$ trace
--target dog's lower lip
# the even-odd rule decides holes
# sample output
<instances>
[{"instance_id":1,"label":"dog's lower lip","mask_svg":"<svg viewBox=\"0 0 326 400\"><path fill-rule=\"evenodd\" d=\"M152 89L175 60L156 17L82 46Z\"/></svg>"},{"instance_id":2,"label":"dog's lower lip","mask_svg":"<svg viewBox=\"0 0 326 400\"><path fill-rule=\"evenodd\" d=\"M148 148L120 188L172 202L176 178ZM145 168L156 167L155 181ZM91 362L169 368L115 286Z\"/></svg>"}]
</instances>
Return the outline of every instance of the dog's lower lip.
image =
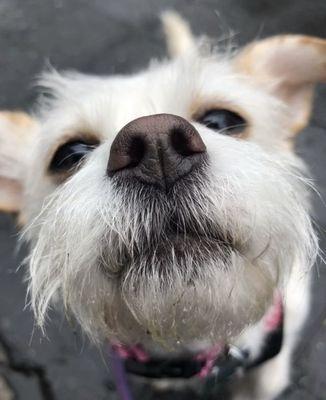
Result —
<instances>
[{"instance_id":1,"label":"dog's lower lip","mask_svg":"<svg viewBox=\"0 0 326 400\"><path fill-rule=\"evenodd\" d=\"M207 242L216 243L227 246L231 246L232 242L228 236L228 235L219 234L216 232L202 232L195 230L191 229L187 229L181 230L171 228L167 236L173 240L171 241L193 241L199 243L204 241Z\"/></svg>"},{"instance_id":2,"label":"dog's lower lip","mask_svg":"<svg viewBox=\"0 0 326 400\"><path fill-rule=\"evenodd\" d=\"M207 242L217 243L222 244L229 244L226 240L221 238L221 237L210 235L201 234L189 233L172 233L169 237L173 242L176 241L187 241L196 242L199 244L204 241Z\"/></svg>"}]
</instances>

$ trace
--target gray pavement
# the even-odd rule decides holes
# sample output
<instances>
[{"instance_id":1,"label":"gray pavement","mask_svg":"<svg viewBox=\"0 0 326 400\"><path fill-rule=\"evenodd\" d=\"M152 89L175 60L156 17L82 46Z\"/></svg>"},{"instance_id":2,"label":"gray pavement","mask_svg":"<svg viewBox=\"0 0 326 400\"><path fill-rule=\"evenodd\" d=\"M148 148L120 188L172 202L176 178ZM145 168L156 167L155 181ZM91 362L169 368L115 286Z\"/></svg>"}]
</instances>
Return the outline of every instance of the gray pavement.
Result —
<instances>
[{"instance_id":1,"label":"gray pavement","mask_svg":"<svg viewBox=\"0 0 326 400\"><path fill-rule=\"evenodd\" d=\"M258 37L287 32L311 34L326 38L326 0L178 0L173 1L167 0L0 0L0 108L19 108L30 109L35 96L31 86L32 78L40 72L48 59L58 69L77 69L84 72L100 74L135 71L146 65L150 58L164 56L164 46L157 16L160 10L166 8L175 8L189 19L196 33L205 33L218 39L229 35L233 32L235 42L242 44ZM88 400L117 399L108 368L105 354L93 349L75 326L69 326L61 316L54 314L48 326L46 338L34 327L31 312L24 309L26 292L23 267L17 271L25 253L24 249L16 251L17 233L12 216L0 215L0 400ZM313 307L306 329L294 358L294 387L282 396L283 400L326 399L326 379L325 372L326 350L326 308L325 297L326 275L324 265L319 263L313 284ZM321 194L325 199L326 187L325 159L326 149L326 86L318 88L311 125L299 136L297 150L309 164ZM137 399L184 399L195 398L194 393L170 393L160 396L141 385L135 388ZM326 249L326 211L322 202L316 195L315 202L315 221L320 235L322 248ZM226 395L222 394L217 398L226 399Z\"/></svg>"}]
</instances>

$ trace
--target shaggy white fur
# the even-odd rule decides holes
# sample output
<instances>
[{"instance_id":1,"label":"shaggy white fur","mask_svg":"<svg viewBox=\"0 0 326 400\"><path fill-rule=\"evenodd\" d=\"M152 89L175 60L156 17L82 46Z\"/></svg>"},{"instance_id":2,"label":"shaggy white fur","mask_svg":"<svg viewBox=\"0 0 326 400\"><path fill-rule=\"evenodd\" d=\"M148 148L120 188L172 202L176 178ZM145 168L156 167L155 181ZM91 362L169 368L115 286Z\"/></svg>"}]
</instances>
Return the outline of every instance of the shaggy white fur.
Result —
<instances>
[{"instance_id":1,"label":"shaggy white fur","mask_svg":"<svg viewBox=\"0 0 326 400\"><path fill-rule=\"evenodd\" d=\"M325 72L296 74L298 90L293 82L287 86L287 68L273 70L264 66L284 58L295 73L297 64L308 57L312 72L319 61L315 51L325 57L325 45L312 39L307 53L307 41L299 37L285 37L260 44L259 60L251 60L252 48L235 52L207 51L207 46L198 46L185 22L175 15L165 14L164 21L174 59L153 62L147 70L128 76L99 77L53 71L43 74L40 80L44 95L36 117L39 122L33 143L29 146L30 158L16 171L23 185L21 218L28 222L23 237L32 245L28 262L31 303L39 325L44 328L48 309L55 303L63 303L66 312L73 315L92 339L98 343L106 339L177 351L194 343L239 342L247 341L249 335L261 336L260 321L270 304L276 288L283 294L287 314L297 323L286 322L286 349L281 353L282 377L271 391L262 384L257 399L271 398L287 384L289 356L307 312L309 271L315 259L318 246L309 215L309 180L304 177L305 168L290 148L288 141L309 115L313 82L324 79ZM203 168L175 184L168 195L149 186L122 184L107 175L106 170L112 141L123 126L137 117L159 113L175 114L187 119L195 126L207 148L207 161ZM99 146L85 157L72 175L63 179L48 171L49 163L58 146L72 139L95 137ZM195 120L202 111L216 108L233 110L241 114L249 124L240 138L213 131ZM292 316L303 297L301 319ZM255 61L263 67L252 72ZM277 51L285 44L287 52ZM296 105L298 113L288 111ZM171 225L178 228L171 235Z\"/></svg>"}]
</instances>

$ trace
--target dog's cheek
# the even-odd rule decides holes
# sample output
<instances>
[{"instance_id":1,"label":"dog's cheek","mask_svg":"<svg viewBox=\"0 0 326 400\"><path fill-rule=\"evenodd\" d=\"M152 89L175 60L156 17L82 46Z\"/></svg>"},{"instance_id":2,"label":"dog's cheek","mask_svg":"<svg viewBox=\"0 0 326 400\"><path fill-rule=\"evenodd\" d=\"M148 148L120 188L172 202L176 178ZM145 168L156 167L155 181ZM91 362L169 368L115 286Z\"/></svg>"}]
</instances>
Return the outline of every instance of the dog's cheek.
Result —
<instances>
[{"instance_id":1,"label":"dog's cheek","mask_svg":"<svg viewBox=\"0 0 326 400\"><path fill-rule=\"evenodd\" d=\"M300 216L303 222L306 211L305 190L300 181L293 172L291 163L298 167L295 159L289 160L279 154L267 153L254 143L242 142L229 138L214 137L208 133L205 138L209 154L207 170L208 182L206 186L207 197L213 205L212 212L215 216L216 222L230 232L233 239L241 245L246 254L256 258L266 247L286 247L288 244L301 229L299 220L293 213L294 209L300 210Z\"/></svg>"}]
</instances>

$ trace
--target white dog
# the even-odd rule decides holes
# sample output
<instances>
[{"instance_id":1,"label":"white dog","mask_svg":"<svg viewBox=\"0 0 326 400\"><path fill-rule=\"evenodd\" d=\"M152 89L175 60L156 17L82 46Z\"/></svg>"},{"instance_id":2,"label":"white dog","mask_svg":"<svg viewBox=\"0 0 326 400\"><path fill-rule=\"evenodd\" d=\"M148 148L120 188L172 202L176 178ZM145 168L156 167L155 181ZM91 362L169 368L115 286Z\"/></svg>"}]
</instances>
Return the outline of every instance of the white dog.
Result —
<instances>
[{"instance_id":1,"label":"white dog","mask_svg":"<svg viewBox=\"0 0 326 400\"><path fill-rule=\"evenodd\" d=\"M210 354L196 375L209 376L222 350L232 344L246 349L252 361L262 351L268 326L280 324L282 307L285 313L283 344L280 353L249 374L255 378L249 392L244 384L236 395L243 399L272 399L288 385L290 376L290 357L309 307L309 272L317 254L317 242L309 214L309 181L304 177L305 167L294 153L292 144L295 136L308 122L312 104L314 84L326 80L326 41L308 36L283 35L255 42L241 50L210 49L207 41L194 39L187 24L177 15L167 12L163 18L171 59L152 63L148 69L128 76L99 77L52 71L41 76L40 85L45 89L38 112L33 118L21 113L0 113L0 209L19 213L20 222L27 225L23 236L30 242L29 273L31 303L39 326L44 327L47 311L52 304L61 303L96 343L108 340L125 351L141 346L142 354L175 357L185 354Z\"/></svg>"}]
</instances>

